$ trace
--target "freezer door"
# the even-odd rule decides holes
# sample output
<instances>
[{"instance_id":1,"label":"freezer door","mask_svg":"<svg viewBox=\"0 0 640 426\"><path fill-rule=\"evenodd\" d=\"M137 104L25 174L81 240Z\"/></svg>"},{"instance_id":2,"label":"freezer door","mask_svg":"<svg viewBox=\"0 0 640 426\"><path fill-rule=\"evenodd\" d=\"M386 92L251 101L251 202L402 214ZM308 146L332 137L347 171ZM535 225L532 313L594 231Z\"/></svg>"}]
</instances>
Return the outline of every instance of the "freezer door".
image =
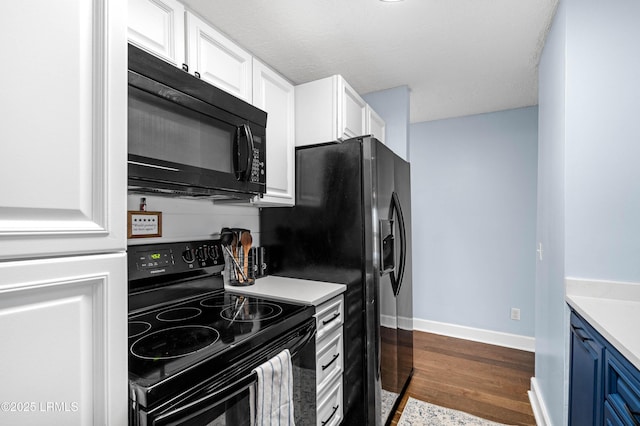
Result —
<instances>
[{"instance_id":1,"label":"freezer door","mask_svg":"<svg viewBox=\"0 0 640 426\"><path fill-rule=\"evenodd\" d=\"M372 139L371 143L372 199L373 237L377 250L373 255L375 272L373 279L375 298L375 320L377 326L376 347L376 354L378 373L373 384L376 402L376 424L385 424L388 417L393 415L392 410L397 401L411 374L413 363L412 336L412 303L411 262L409 165L385 146Z\"/></svg>"},{"instance_id":2,"label":"freezer door","mask_svg":"<svg viewBox=\"0 0 640 426\"><path fill-rule=\"evenodd\" d=\"M411 208L410 167L408 163L396 156L394 160L395 165L394 170L395 192L398 208L402 216L402 224L398 224L397 229L404 237L402 244L402 253L397 254L401 258L402 270L398 275L400 276L395 295L397 322L397 388L401 390L406 387L413 371L413 312L412 257Z\"/></svg>"},{"instance_id":3,"label":"freezer door","mask_svg":"<svg viewBox=\"0 0 640 426\"><path fill-rule=\"evenodd\" d=\"M375 152L375 187L373 192L376 197L374 214L381 220L386 221L392 224L391 229L394 243L391 252L387 254L387 258L391 257L394 267L387 272L383 267L377 277L376 282L379 331L378 355L380 372L380 382L378 386L380 390L380 411L378 415L380 419L380 424L384 425L400 393L397 384L397 348L398 344L397 321L397 309L395 299L396 276L399 268L398 255L398 240L400 236L394 215L395 211L393 197L395 184L394 167L394 156L392 152L382 145L376 145ZM384 238L382 233L378 230L378 238ZM378 260L382 265L383 256L378 256Z\"/></svg>"}]
</instances>

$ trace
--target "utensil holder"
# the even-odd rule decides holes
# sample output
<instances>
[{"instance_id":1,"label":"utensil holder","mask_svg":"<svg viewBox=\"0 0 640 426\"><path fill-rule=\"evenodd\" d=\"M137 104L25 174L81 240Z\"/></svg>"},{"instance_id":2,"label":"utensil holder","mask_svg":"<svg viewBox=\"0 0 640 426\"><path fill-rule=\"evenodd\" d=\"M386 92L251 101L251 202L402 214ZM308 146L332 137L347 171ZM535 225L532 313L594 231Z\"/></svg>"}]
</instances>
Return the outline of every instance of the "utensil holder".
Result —
<instances>
[{"instance_id":1,"label":"utensil holder","mask_svg":"<svg viewBox=\"0 0 640 426\"><path fill-rule=\"evenodd\" d=\"M244 266L245 254L242 247L238 242L234 247L233 242L223 246L225 264L225 268L223 272L224 283L233 286L247 286L255 284L256 272L256 252L252 246L248 254L248 268L245 275L242 267ZM240 241L243 232L251 232L245 229L240 229L236 228L232 229L225 228L223 232L230 232L236 236L230 239L237 242ZM236 253L235 257L232 253Z\"/></svg>"}]
</instances>

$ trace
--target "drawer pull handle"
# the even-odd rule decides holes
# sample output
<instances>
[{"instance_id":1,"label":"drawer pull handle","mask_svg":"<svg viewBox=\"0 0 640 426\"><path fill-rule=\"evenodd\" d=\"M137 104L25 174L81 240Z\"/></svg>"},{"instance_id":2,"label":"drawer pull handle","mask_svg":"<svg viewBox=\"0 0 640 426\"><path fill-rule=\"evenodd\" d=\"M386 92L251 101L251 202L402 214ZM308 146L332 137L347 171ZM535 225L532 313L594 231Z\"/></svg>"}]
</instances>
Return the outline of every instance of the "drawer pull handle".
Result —
<instances>
[{"instance_id":1,"label":"drawer pull handle","mask_svg":"<svg viewBox=\"0 0 640 426\"><path fill-rule=\"evenodd\" d=\"M635 411L630 409L628 405L625 403L624 402L624 407L627 413L632 420L634 425L635 426L640 426L640 422L638 420L637 416L639 416L640 414L640 412Z\"/></svg>"},{"instance_id":2,"label":"drawer pull handle","mask_svg":"<svg viewBox=\"0 0 640 426\"><path fill-rule=\"evenodd\" d=\"M582 332L583 328L579 327L576 327L572 325L571 327L573 331L579 339L583 342L589 341L594 340L587 335L586 335Z\"/></svg>"},{"instance_id":3,"label":"drawer pull handle","mask_svg":"<svg viewBox=\"0 0 640 426\"><path fill-rule=\"evenodd\" d=\"M339 407L339 405L337 405L333 407L333 410L330 416L326 420L321 423L322 425L323 426L327 424L333 418L337 411Z\"/></svg>"},{"instance_id":4,"label":"drawer pull handle","mask_svg":"<svg viewBox=\"0 0 640 426\"><path fill-rule=\"evenodd\" d=\"M325 320L322 321L322 324L325 325L333 321L339 317L340 315L339 311L338 313L335 313L334 316L329 319Z\"/></svg>"},{"instance_id":5,"label":"drawer pull handle","mask_svg":"<svg viewBox=\"0 0 640 426\"><path fill-rule=\"evenodd\" d=\"M339 358L340 354L341 353L338 353L334 355L331 361L330 361L325 365L322 366L322 370L324 371L325 370Z\"/></svg>"}]
</instances>

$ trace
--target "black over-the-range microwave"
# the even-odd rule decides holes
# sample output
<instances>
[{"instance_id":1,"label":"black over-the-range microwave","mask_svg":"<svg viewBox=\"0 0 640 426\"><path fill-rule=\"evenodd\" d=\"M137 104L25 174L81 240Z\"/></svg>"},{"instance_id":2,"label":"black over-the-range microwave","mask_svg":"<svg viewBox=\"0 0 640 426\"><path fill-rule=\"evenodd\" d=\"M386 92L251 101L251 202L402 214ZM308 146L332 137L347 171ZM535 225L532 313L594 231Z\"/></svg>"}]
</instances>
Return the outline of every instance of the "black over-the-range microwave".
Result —
<instances>
[{"instance_id":1,"label":"black over-the-range microwave","mask_svg":"<svg viewBox=\"0 0 640 426\"><path fill-rule=\"evenodd\" d=\"M247 199L264 193L266 181L265 141L267 113L228 93L130 44L128 58L128 186L129 192L175 196L220 199Z\"/></svg>"}]
</instances>

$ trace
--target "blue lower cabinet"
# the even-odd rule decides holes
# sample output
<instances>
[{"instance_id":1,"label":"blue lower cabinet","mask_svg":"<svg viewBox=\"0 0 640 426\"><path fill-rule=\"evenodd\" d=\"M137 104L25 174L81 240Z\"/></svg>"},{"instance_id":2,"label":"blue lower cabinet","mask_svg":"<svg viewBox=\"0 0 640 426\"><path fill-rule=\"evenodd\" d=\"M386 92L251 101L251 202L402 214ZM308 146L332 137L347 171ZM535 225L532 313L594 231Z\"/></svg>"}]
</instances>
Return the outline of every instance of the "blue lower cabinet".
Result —
<instances>
[{"instance_id":1,"label":"blue lower cabinet","mask_svg":"<svg viewBox=\"0 0 640 426\"><path fill-rule=\"evenodd\" d=\"M571 314L571 356L570 379L569 424L573 426L602 425L603 409L603 377L604 345L588 324L574 313Z\"/></svg>"},{"instance_id":2,"label":"blue lower cabinet","mask_svg":"<svg viewBox=\"0 0 640 426\"><path fill-rule=\"evenodd\" d=\"M625 426L625 423L620 419L611 406L608 401L605 401L604 414L604 426Z\"/></svg>"},{"instance_id":3,"label":"blue lower cabinet","mask_svg":"<svg viewBox=\"0 0 640 426\"><path fill-rule=\"evenodd\" d=\"M599 425L614 426L640 426L640 371L624 357L605 339L582 318L572 310L571 319L571 353L569 407L569 424L573 426Z\"/></svg>"},{"instance_id":4,"label":"blue lower cabinet","mask_svg":"<svg viewBox=\"0 0 640 426\"><path fill-rule=\"evenodd\" d=\"M606 351L605 390L605 397L606 401L617 414L621 422L620 424L635 426L640 426L640 375L637 369L616 351L613 349Z\"/></svg>"}]
</instances>

